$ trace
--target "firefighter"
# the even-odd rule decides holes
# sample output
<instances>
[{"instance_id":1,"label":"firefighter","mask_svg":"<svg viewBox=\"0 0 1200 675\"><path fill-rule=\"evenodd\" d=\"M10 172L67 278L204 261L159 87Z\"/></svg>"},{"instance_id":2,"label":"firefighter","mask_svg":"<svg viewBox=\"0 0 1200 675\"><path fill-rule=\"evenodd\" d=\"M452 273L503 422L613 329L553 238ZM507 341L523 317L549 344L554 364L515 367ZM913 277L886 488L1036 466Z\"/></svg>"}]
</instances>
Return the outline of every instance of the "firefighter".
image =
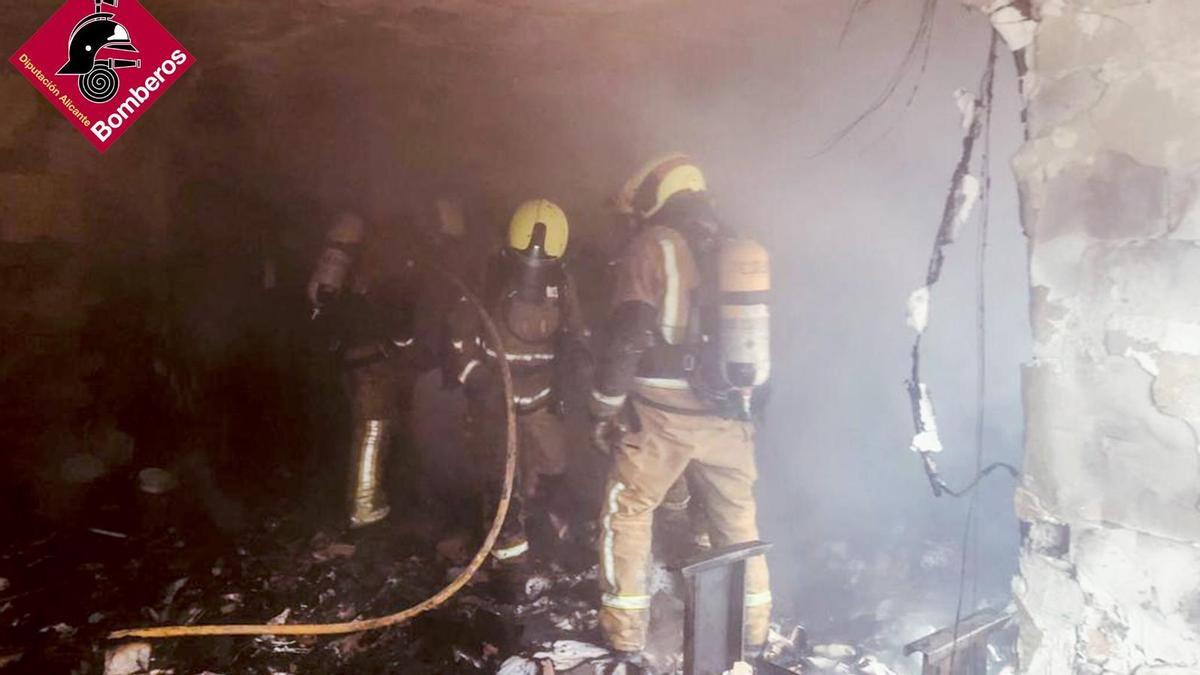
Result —
<instances>
[{"instance_id":1,"label":"firefighter","mask_svg":"<svg viewBox=\"0 0 1200 675\"><path fill-rule=\"evenodd\" d=\"M573 501L565 485L569 443L563 416L562 382L572 368L590 369L589 334L582 319L575 283L563 260L570 230L563 209L544 198L523 202L511 216L506 243L487 282L483 299L499 330L513 381L514 404L518 414L519 468L510 509L499 538L491 554L501 568L513 571L516 580L532 559L526 529L527 519L556 517L563 523ZM484 337L476 311L463 301L450 316L450 371L468 395L467 441L482 470L481 492L488 519L491 515L503 463L503 407L495 361L499 353Z\"/></svg>"},{"instance_id":2,"label":"firefighter","mask_svg":"<svg viewBox=\"0 0 1200 675\"><path fill-rule=\"evenodd\" d=\"M712 548L708 525L702 504L693 498L687 474L679 477L667 492L656 511L655 521L662 526L659 533L665 540L663 550L677 565L692 556ZM614 199L613 205L618 227L625 239L625 244L639 233L642 220L635 203L638 192L649 175L662 163L678 159L686 159L685 155L671 154L647 162L624 183Z\"/></svg>"},{"instance_id":3,"label":"firefighter","mask_svg":"<svg viewBox=\"0 0 1200 675\"><path fill-rule=\"evenodd\" d=\"M764 383L769 367L765 318L766 253L754 243L732 239L715 218L703 174L687 156L674 155L655 162L636 176L625 193L637 231L617 265L611 309L609 342L601 352L590 404L595 446L612 457L601 518L601 629L622 660L642 662L651 600L647 583L654 512L687 476L704 509L713 546L721 547L757 539L754 440L755 430L750 413L756 387ZM749 653L760 652L766 640L771 600L766 560L760 556L747 561L744 639Z\"/></svg>"},{"instance_id":4,"label":"firefighter","mask_svg":"<svg viewBox=\"0 0 1200 675\"><path fill-rule=\"evenodd\" d=\"M331 350L335 352L350 402L352 427L351 463L348 478L348 521L350 528L361 528L385 519L391 509L384 489L383 474L392 436L406 429L413 387L423 366L415 336L416 265L400 232L377 228L368 234L364 221L355 214L340 214L329 231L306 292L315 318L329 326Z\"/></svg>"}]
</instances>

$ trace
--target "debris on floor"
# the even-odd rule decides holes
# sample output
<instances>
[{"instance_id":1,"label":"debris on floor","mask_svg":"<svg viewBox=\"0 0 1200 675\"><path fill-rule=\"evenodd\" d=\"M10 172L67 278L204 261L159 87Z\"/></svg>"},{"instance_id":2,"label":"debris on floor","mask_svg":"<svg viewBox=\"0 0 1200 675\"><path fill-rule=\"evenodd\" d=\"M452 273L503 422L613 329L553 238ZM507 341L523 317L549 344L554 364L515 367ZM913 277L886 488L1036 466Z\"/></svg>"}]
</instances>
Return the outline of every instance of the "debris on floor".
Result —
<instances>
[{"instance_id":1,"label":"debris on floor","mask_svg":"<svg viewBox=\"0 0 1200 675\"><path fill-rule=\"evenodd\" d=\"M585 662L590 662L605 657L610 653L608 649L592 644L575 640L559 640L550 645L548 649L534 653L532 658L540 660L549 660L557 673L570 670Z\"/></svg>"},{"instance_id":2,"label":"debris on floor","mask_svg":"<svg viewBox=\"0 0 1200 675\"><path fill-rule=\"evenodd\" d=\"M858 671L864 675L897 675L896 672L880 661L872 656L865 656L855 664Z\"/></svg>"},{"instance_id":3,"label":"debris on floor","mask_svg":"<svg viewBox=\"0 0 1200 675\"><path fill-rule=\"evenodd\" d=\"M871 654L865 645L854 645L839 643L807 644L807 631L800 625L786 630L776 624L771 626L763 658L779 668L796 673L828 673L848 675L897 675L918 672L910 670L911 661L895 660L894 668L878 654Z\"/></svg>"},{"instance_id":4,"label":"debris on floor","mask_svg":"<svg viewBox=\"0 0 1200 675\"><path fill-rule=\"evenodd\" d=\"M536 660L519 656L512 656L504 661L497 672L497 675L539 675L541 672L541 667Z\"/></svg>"},{"instance_id":5,"label":"debris on floor","mask_svg":"<svg viewBox=\"0 0 1200 675\"><path fill-rule=\"evenodd\" d=\"M512 573L487 566L447 604L409 623L384 630L334 637L224 637L153 642L153 664L146 642L112 646L104 638L111 629L169 624L273 622L279 624L344 621L377 616L420 602L458 572L476 544L461 532L437 542L396 536L401 525L353 534L283 501L246 510L247 526L231 533L197 525L185 510L162 520L156 508L144 508L145 493L128 489L133 477L114 475L112 494L127 495L127 507L90 509L88 526L59 529L29 527L0 549L6 595L0 601L0 664L23 672L257 675L265 673L368 672L540 675L557 672L580 675L621 670L603 646L598 614L599 579L589 551L580 552L584 563L572 569L536 561L514 590ZM851 546L831 541L817 552L849 580L841 595L871 597L869 604L851 607L845 614L867 617L863 622L802 628L795 619L773 626L764 656L791 672L867 675L914 675L914 664L892 648L944 624L942 615L920 611L922 599L894 579L939 568L922 565L919 555L906 565L897 559L859 560ZM654 594L650 662L665 675L681 671L682 583L677 572L657 561L649 578ZM894 594L876 593L874 577L889 577ZM1006 646L992 659L998 670L1012 659ZM184 498L184 489L162 497L169 505Z\"/></svg>"},{"instance_id":6,"label":"debris on floor","mask_svg":"<svg viewBox=\"0 0 1200 675\"><path fill-rule=\"evenodd\" d=\"M844 660L852 658L857 655L856 649L848 645L840 644L821 644L812 646L812 653L817 656L837 660Z\"/></svg>"},{"instance_id":7,"label":"debris on floor","mask_svg":"<svg viewBox=\"0 0 1200 675\"><path fill-rule=\"evenodd\" d=\"M151 650L150 644L145 642L132 642L117 646L109 650L106 655L104 675L133 675L147 672L150 666Z\"/></svg>"}]
</instances>

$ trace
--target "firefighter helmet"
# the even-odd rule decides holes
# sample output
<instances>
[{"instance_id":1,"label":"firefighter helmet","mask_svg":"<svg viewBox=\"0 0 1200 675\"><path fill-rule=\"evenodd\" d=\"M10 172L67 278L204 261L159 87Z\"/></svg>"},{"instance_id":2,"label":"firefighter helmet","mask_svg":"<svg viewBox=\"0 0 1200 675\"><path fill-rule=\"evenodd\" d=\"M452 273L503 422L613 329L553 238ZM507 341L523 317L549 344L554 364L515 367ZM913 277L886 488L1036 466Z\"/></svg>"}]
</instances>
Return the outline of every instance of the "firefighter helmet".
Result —
<instances>
[{"instance_id":1,"label":"firefighter helmet","mask_svg":"<svg viewBox=\"0 0 1200 675\"><path fill-rule=\"evenodd\" d=\"M57 75L82 75L92 71L100 49L111 49L132 52L138 51L133 45L129 34L126 28L112 19L114 15L110 13L97 13L87 16L75 26L68 40L68 61L57 71Z\"/></svg>"},{"instance_id":2,"label":"firefighter helmet","mask_svg":"<svg viewBox=\"0 0 1200 675\"><path fill-rule=\"evenodd\" d=\"M560 207L546 199L534 199L523 202L516 210L511 219L508 232L508 248L529 258L559 258L565 253L569 235L569 228L566 215Z\"/></svg>"},{"instance_id":3,"label":"firefighter helmet","mask_svg":"<svg viewBox=\"0 0 1200 675\"><path fill-rule=\"evenodd\" d=\"M639 219L647 219L659 212L673 196L684 194L707 194L707 186L703 173L688 155L675 153L656 159L645 165L626 182L616 199L616 208L620 213Z\"/></svg>"}]
</instances>

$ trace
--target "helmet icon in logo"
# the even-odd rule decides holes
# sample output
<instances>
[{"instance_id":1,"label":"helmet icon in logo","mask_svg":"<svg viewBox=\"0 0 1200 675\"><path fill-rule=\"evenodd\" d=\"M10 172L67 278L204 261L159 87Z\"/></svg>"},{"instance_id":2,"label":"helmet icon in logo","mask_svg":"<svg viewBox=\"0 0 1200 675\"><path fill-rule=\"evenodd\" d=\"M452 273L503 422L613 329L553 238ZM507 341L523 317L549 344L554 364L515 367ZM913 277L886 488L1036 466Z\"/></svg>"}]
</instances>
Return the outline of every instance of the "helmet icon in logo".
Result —
<instances>
[{"instance_id":1,"label":"helmet icon in logo","mask_svg":"<svg viewBox=\"0 0 1200 675\"><path fill-rule=\"evenodd\" d=\"M97 58L102 49L137 52L125 27L113 19L114 13L102 11L104 5L118 6L118 0L94 0L95 11L78 22L72 31L68 41L68 61L57 71L57 75L79 75L78 86L83 96L94 103L103 103L113 99L119 87L119 78L115 69L130 67L140 67L140 59Z\"/></svg>"}]
</instances>

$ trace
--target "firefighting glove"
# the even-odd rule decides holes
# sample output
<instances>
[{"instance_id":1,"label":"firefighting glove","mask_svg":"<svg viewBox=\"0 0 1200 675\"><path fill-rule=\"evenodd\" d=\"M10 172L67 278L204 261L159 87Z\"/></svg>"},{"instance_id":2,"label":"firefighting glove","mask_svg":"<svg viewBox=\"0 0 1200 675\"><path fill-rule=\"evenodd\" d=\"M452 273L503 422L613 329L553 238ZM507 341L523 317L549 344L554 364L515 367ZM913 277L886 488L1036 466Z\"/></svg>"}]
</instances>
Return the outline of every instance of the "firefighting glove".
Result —
<instances>
[{"instance_id":1,"label":"firefighting glove","mask_svg":"<svg viewBox=\"0 0 1200 675\"><path fill-rule=\"evenodd\" d=\"M598 451L607 456L613 454L621 445L624 437L629 429L615 416L597 418L593 420L591 437L593 445Z\"/></svg>"},{"instance_id":2,"label":"firefighting glove","mask_svg":"<svg viewBox=\"0 0 1200 675\"><path fill-rule=\"evenodd\" d=\"M313 282L308 285L306 295L309 301L310 309L310 318L314 320L328 309L331 305L337 301L338 295L337 289L324 285Z\"/></svg>"}]
</instances>

